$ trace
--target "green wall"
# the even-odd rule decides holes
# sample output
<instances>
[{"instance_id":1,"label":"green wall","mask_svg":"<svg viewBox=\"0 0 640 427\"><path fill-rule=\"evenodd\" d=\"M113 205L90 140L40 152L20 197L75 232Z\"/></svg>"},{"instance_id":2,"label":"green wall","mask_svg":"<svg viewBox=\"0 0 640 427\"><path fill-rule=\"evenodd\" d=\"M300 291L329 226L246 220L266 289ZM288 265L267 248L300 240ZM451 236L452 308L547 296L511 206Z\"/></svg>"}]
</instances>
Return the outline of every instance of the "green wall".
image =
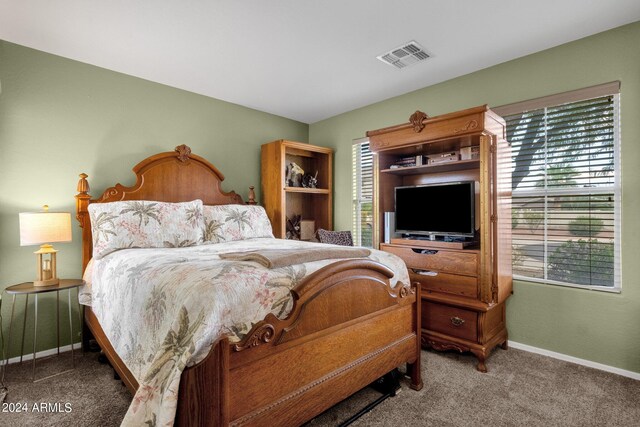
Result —
<instances>
[{"instance_id":1,"label":"green wall","mask_svg":"<svg viewBox=\"0 0 640 427\"><path fill-rule=\"evenodd\" d=\"M74 212L78 173L88 173L92 196L96 197L116 182L132 186L134 178L131 168L145 157L163 151L171 151L175 146L185 143L196 153L211 161L225 176L222 189L238 191L246 200L249 185L260 187L260 144L282 138L307 142L309 125L221 101L0 41L0 289L16 283L33 280L35 274L34 247L19 247L18 212L39 210L43 204L49 204L52 210ZM73 242L56 244L59 251L59 277L80 277L80 230L73 218ZM55 299L48 297L39 300L40 307L37 352L55 346ZM16 311L11 356L18 355L24 303L23 297L19 297ZM63 345L69 343L66 291L61 296L64 301L61 332ZM11 298L4 294L2 311L5 340L9 323ZM26 329L25 353L32 353L32 310ZM75 312L75 332L79 328Z\"/></svg>"},{"instance_id":2,"label":"green wall","mask_svg":"<svg viewBox=\"0 0 640 427\"><path fill-rule=\"evenodd\" d=\"M622 294L616 294L519 282L514 283L514 294L507 303L507 315L510 340L640 373L640 245L640 158L640 23L625 26L476 72L337 116L311 125L309 135L309 143L335 148L335 201L334 222L336 229L349 229L351 225L351 140L365 136L365 131L406 122L410 114L418 109L432 116L484 104L496 106L617 80L621 80L622 168L623 197L622 202ZM389 69L390 80L398 72Z\"/></svg>"}]
</instances>

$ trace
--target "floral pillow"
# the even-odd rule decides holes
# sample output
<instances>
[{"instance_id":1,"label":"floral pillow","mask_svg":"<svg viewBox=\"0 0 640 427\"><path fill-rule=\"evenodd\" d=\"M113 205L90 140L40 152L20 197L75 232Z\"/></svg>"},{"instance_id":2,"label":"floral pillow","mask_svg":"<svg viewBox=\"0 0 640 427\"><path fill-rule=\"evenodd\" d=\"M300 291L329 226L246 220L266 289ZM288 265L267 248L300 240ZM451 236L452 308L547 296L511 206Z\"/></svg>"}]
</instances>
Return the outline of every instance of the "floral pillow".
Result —
<instances>
[{"instance_id":1,"label":"floral pillow","mask_svg":"<svg viewBox=\"0 0 640 427\"><path fill-rule=\"evenodd\" d=\"M204 237L205 243L218 243L263 237L274 238L273 234L271 224L263 207L255 205L220 205L216 206L203 206L205 227Z\"/></svg>"},{"instance_id":2,"label":"floral pillow","mask_svg":"<svg viewBox=\"0 0 640 427\"><path fill-rule=\"evenodd\" d=\"M195 200L190 202L178 203L173 203L150 201L127 201L90 204L88 208L91 223L93 239L93 257L99 259L118 249L135 248L184 247L202 244L204 227L203 216L203 205L201 200Z\"/></svg>"}]
</instances>

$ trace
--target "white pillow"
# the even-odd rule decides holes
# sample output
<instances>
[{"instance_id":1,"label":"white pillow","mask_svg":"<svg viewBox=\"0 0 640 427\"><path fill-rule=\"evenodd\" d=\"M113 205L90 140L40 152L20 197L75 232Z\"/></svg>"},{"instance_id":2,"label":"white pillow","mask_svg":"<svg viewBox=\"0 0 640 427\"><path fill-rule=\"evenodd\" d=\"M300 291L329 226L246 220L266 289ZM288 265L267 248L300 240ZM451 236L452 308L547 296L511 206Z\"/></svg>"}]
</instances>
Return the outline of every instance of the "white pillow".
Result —
<instances>
[{"instance_id":1,"label":"white pillow","mask_svg":"<svg viewBox=\"0 0 640 427\"><path fill-rule=\"evenodd\" d=\"M205 228L204 237L205 243L217 243L264 237L273 238L273 236L271 224L263 207L256 205L219 205L215 206L203 206Z\"/></svg>"},{"instance_id":2,"label":"white pillow","mask_svg":"<svg viewBox=\"0 0 640 427\"><path fill-rule=\"evenodd\" d=\"M118 249L133 248L183 247L202 244L204 235L203 206L201 199L189 202L175 203L148 201L127 201L104 203L94 203L89 205L88 210L90 217L93 239L93 257L99 259Z\"/></svg>"}]
</instances>

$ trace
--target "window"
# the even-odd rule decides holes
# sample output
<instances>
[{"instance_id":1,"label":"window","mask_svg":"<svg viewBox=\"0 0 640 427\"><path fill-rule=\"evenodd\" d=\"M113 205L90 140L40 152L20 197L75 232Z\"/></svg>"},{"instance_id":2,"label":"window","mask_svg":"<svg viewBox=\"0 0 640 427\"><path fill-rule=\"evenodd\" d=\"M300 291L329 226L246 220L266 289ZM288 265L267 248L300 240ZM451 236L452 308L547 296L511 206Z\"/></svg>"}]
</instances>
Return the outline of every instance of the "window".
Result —
<instances>
[{"instance_id":1,"label":"window","mask_svg":"<svg viewBox=\"0 0 640 427\"><path fill-rule=\"evenodd\" d=\"M352 163L353 179L352 183L353 195L353 206L352 229L354 240L354 244L367 247L373 247L373 157L372 153L369 149L369 142L367 138L355 140L352 147Z\"/></svg>"},{"instance_id":2,"label":"window","mask_svg":"<svg viewBox=\"0 0 640 427\"><path fill-rule=\"evenodd\" d=\"M507 138L511 145L512 199L513 278L594 289L620 291L620 239L619 94L608 86L607 91L616 93L563 103L555 97L556 104L514 112L516 104L509 106L511 111L508 115L500 108L496 109L507 121Z\"/></svg>"}]
</instances>

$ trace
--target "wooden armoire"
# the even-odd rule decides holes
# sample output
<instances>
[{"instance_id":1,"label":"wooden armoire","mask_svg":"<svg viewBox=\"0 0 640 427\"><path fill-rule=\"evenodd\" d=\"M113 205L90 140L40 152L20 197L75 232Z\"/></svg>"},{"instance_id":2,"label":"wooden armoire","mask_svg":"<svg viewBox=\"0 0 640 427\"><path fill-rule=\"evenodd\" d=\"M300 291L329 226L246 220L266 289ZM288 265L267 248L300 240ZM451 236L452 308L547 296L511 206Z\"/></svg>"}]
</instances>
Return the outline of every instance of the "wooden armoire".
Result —
<instances>
[{"instance_id":1,"label":"wooden armoire","mask_svg":"<svg viewBox=\"0 0 640 427\"><path fill-rule=\"evenodd\" d=\"M510 148L506 140L505 121L485 105L432 118L418 111L411 115L407 123L367 132L374 157L374 240L382 250L396 254L406 262L412 281L420 283L422 290L422 345L437 350L453 350L473 353L478 359L477 370L487 372L485 359L497 344L507 349L507 331L505 313L505 301L512 292L511 249L511 184L510 171L500 169L500 159L510 155ZM475 181L475 237L464 243L439 240L423 240L410 236L394 236L381 243L384 232L383 213L395 211L394 188L399 187L426 185ZM414 209L436 209L449 201L443 200L416 201ZM445 162L438 160L444 154L457 156ZM413 156L420 156L416 165L406 161Z\"/></svg>"}]
</instances>

